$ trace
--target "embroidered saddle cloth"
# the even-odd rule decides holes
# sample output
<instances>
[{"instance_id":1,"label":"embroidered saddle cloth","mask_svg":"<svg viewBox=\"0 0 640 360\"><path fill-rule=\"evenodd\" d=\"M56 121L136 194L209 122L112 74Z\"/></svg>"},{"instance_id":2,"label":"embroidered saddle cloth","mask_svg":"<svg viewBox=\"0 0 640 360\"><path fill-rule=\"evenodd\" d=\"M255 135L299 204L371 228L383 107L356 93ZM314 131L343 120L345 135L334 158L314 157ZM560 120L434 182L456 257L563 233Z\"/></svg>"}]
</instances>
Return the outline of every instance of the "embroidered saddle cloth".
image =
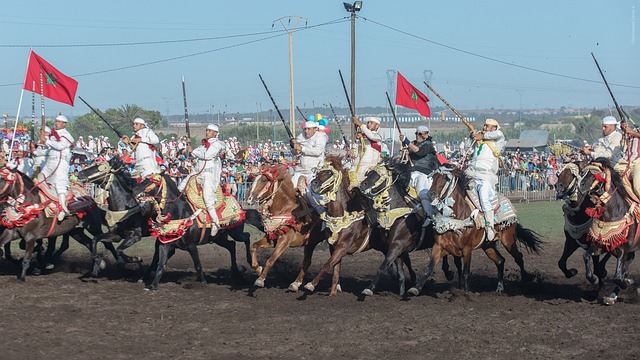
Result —
<instances>
[{"instance_id":1,"label":"embroidered saddle cloth","mask_svg":"<svg viewBox=\"0 0 640 360\"><path fill-rule=\"evenodd\" d=\"M517 213L510 200L500 193L496 193L497 196L493 199L491 203L494 210L494 224L510 224L517 221ZM472 207L481 211L480 200L476 188L475 181L471 180L467 191L467 198ZM484 219L480 219L482 220L480 225L477 224L478 227L484 227ZM477 217L476 223L480 222Z\"/></svg>"},{"instance_id":2,"label":"embroidered saddle cloth","mask_svg":"<svg viewBox=\"0 0 640 360\"><path fill-rule=\"evenodd\" d=\"M67 195L67 207L73 216L74 214L83 213L92 210L96 205L95 201L85 188L81 184L77 183L71 182L69 188L69 192ZM40 202L43 204L47 204L44 208L46 217L50 218L57 215L61 210L58 201L58 197L54 189L51 188L50 185L45 182L41 182L36 184L39 189Z\"/></svg>"},{"instance_id":3,"label":"embroidered saddle cloth","mask_svg":"<svg viewBox=\"0 0 640 360\"><path fill-rule=\"evenodd\" d=\"M219 220L219 225L221 228L228 229L239 225L245 220L246 216L245 210L241 206L237 199L233 195L223 193L222 189L219 185L216 191L216 210ZM191 177L186 186L184 191L194 212L198 209L203 209L196 218L199 227L211 228L211 220L202 196L202 188L198 185L195 177Z\"/></svg>"}]
</instances>

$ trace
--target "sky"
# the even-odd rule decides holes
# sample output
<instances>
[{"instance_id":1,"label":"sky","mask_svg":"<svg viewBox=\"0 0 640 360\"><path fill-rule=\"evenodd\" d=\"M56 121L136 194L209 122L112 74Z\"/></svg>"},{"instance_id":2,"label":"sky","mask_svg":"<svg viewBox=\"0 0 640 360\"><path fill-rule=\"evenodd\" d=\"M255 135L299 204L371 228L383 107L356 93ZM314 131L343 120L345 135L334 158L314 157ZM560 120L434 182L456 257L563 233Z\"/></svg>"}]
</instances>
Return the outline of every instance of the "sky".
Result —
<instances>
[{"instance_id":1,"label":"sky","mask_svg":"<svg viewBox=\"0 0 640 360\"><path fill-rule=\"evenodd\" d=\"M346 102L337 70L341 70L350 89L351 31L349 16L341 1L318 0L174 1L47 1L34 0L3 3L0 43L0 112L16 116L30 48L58 69L79 81L78 94L95 107L103 109L133 104L172 115L184 113L181 78L185 78L189 113L233 114L273 108L257 74L262 75L280 109L289 108L289 36L292 32L295 104L303 108L331 104L345 108ZM398 70L412 83L425 92L425 79L458 110L577 107L602 108L613 105L590 54L594 53L620 105L640 105L640 38L638 34L640 11L640 0L484 1L403 1L364 0L356 19L356 106L386 106L387 70ZM77 97L74 107L46 100L46 114L80 115L90 111ZM31 92L24 92L21 116L31 114ZM438 99L431 95L431 106L444 106Z\"/></svg>"}]
</instances>

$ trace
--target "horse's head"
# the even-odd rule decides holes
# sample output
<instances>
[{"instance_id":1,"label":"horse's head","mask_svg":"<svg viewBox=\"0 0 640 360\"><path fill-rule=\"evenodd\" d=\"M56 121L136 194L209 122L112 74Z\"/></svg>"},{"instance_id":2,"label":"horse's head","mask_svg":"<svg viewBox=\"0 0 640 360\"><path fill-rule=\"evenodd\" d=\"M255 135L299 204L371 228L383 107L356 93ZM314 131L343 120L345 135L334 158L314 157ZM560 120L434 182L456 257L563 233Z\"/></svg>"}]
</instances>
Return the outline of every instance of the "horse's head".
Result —
<instances>
[{"instance_id":1,"label":"horse's head","mask_svg":"<svg viewBox=\"0 0 640 360\"><path fill-rule=\"evenodd\" d=\"M338 165L331 161L325 161L325 164L320 168L317 171L314 178L310 184L310 191L319 195L325 195L331 193L335 194L337 190L342 182L342 164Z\"/></svg>"},{"instance_id":2,"label":"horse's head","mask_svg":"<svg viewBox=\"0 0 640 360\"><path fill-rule=\"evenodd\" d=\"M24 188L20 172L5 165L0 171L0 198L5 198L9 196L15 197L23 192Z\"/></svg>"},{"instance_id":3,"label":"horse's head","mask_svg":"<svg viewBox=\"0 0 640 360\"><path fill-rule=\"evenodd\" d=\"M254 179L247 197L247 202L250 206L256 203L264 203L273 197L279 188L279 184L281 184L285 181L291 181L291 176L288 170L280 165L275 165L273 166L263 166L259 175L257 175Z\"/></svg>"},{"instance_id":4,"label":"horse's head","mask_svg":"<svg viewBox=\"0 0 640 360\"><path fill-rule=\"evenodd\" d=\"M78 180L82 182L90 182L96 184L100 184L104 183L107 177L109 176L112 169L110 162L102 161L98 161L92 165L82 170L78 175Z\"/></svg>"},{"instance_id":5,"label":"horse's head","mask_svg":"<svg viewBox=\"0 0 640 360\"><path fill-rule=\"evenodd\" d=\"M368 197L373 197L375 196L389 187L392 180L390 171L383 165L379 165L369 170L365 175L365 179L357 186L361 190L362 194Z\"/></svg>"},{"instance_id":6,"label":"horse's head","mask_svg":"<svg viewBox=\"0 0 640 360\"><path fill-rule=\"evenodd\" d=\"M556 199L561 199L566 198L572 200L577 200L577 192L580 179L580 169L579 164L573 163L568 163L558 171L557 175L558 179L556 185Z\"/></svg>"},{"instance_id":7,"label":"horse's head","mask_svg":"<svg viewBox=\"0 0 640 360\"><path fill-rule=\"evenodd\" d=\"M443 166L439 168L431 174L432 178L432 183L430 188L428 192L429 199L435 202L439 202L445 199L450 196L456 185L459 177L463 175L459 173L457 177L454 170Z\"/></svg>"},{"instance_id":8,"label":"horse's head","mask_svg":"<svg viewBox=\"0 0 640 360\"><path fill-rule=\"evenodd\" d=\"M592 196L599 197L603 195L606 191L606 186L608 177L611 176L611 171L607 171L607 167L601 163L595 161L585 167L581 178L579 182L578 189L580 195L579 200L583 200L586 197Z\"/></svg>"}]
</instances>

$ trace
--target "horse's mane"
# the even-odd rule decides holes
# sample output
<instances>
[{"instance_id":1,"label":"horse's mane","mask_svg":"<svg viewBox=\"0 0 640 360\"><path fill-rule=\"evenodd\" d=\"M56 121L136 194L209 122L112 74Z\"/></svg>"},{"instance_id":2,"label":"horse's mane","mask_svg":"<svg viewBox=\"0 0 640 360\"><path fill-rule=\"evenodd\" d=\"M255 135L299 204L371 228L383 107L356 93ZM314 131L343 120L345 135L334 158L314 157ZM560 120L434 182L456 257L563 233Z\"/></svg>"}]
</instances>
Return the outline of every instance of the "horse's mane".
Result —
<instances>
[{"instance_id":1,"label":"horse's mane","mask_svg":"<svg viewBox=\"0 0 640 360\"><path fill-rule=\"evenodd\" d=\"M331 155L326 155L325 160L325 162L329 163L333 168L339 171L342 171L343 167L343 166L342 162L343 158L341 155L329 154Z\"/></svg>"},{"instance_id":2,"label":"horse's mane","mask_svg":"<svg viewBox=\"0 0 640 360\"><path fill-rule=\"evenodd\" d=\"M464 192L468 187L469 183L472 179L466 175L465 171L462 169L458 167L447 164L440 166L449 169L454 176L458 178L458 185Z\"/></svg>"},{"instance_id":3,"label":"horse's mane","mask_svg":"<svg viewBox=\"0 0 640 360\"><path fill-rule=\"evenodd\" d=\"M602 157L594 159L591 163L596 163L601 164L602 167L608 169L611 176L611 181L617 189L617 193L621 195L623 199L629 199L629 195L624 186L622 180L622 178L618 172L614 170L611 160L607 158Z\"/></svg>"}]
</instances>

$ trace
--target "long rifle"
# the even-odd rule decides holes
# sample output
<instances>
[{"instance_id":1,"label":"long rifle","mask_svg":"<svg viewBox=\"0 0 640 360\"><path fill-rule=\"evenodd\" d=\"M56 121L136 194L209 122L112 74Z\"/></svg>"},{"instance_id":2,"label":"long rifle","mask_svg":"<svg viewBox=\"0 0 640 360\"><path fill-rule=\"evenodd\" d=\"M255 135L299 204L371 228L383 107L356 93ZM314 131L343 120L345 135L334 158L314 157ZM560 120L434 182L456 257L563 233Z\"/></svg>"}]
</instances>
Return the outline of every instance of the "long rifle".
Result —
<instances>
[{"instance_id":1,"label":"long rifle","mask_svg":"<svg viewBox=\"0 0 640 360\"><path fill-rule=\"evenodd\" d=\"M472 124L468 121L455 109L438 93L427 83L423 82L429 89L431 91L448 107L456 114L467 127L471 132L475 132L475 130Z\"/></svg>"},{"instance_id":2,"label":"long rifle","mask_svg":"<svg viewBox=\"0 0 640 360\"><path fill-rule=\"evenodd\" d=\"M339 130L343 138L344 144L345 142L345 148L348 149L349 145L349 143L345 134L338 119L335 111L331 103L329 102L328 102L334 117L334 119L337 124ZM348 155L350 152L347 151Z\"/></svg>"},{"instance_id":3,"label":"long rifle","mask_svg":"<svg viewBox=\"0 0 640 360\"><path fill-rule=\"evenodd\" d=\"M395 124L399 132L399 134L403 134L396 116L394 108L389 96L388 92L385 92L391 111L394 121ZM407 146L403 141L401 141L401 145L403 149L404 149L408 148L408 144ZM410 157L407 157L408 160L410 165L413 166L413 163Z\"/></svg>"},{"instance_id":4,"label":"long rifle","mask_svg":"<svg viewBox=\"0 0 640 360\"><path fill-rule=\"evenodd\" d=\"M107 126L116 133L116 134L120 139L124 137L124 135L113 126L95 109L85 101L82 97L78 96L78 98L90 108Z\"/></svg>"},{"instance_id":5,"label":"long rifle","mask_svg":"<svg viewBox=\"0 0 640 360\"><path fill-rule=\"evenodd\" d=\"M351 103L347 89L344 81L343 76L340 70L338 70L342 85L350 111L352 117L355 117L355 113Z\"/></svg>"},{"instance_id":6,"label":"long rifle","mask_svg":"<svg viewBox=\"0 0 640 360\"><path fill-rule=\"evenodd\" d=\"M185 83L184 76L182 76L182 87L184 103L185 119L186 133L188 138L190 138L191 137L190 132L189 122L188 115L187 101Z\"/></svg>"},{"instance_id":7,"label":"long rifle","mask_svg":"<svg viewBox=\"0 0 640 360\"><path fill-rule=\"evenodd\" d=\"M617 110L621 122L626 122L626 119L625 114L621 108L618 104L615 98L605 77L593 53L591 53L593 59L604 82Z\"/></svg>"},{"instance_id":8,"label":"long rifle","mask_svg":"<svg viewBox=\"0 0 640 360\"><path fill-rule=\"evenodd\" d=\"M308 120L307 119L305 115L299 107L300 106L296 106L296 108L301 116L302 116L303 120L304 121Z\"/></svg>"},{"instance_id":9,"label":"long rifle","mask_svg":"<svg viewBox=\"0 0 640 360\"><path fill-rule=\"evenodd\" d=\"M290 138L294 138L294 137L282 114L278 107L269 90L265 82L260 74L259 73L259 77L272 102L272 103L278 114L280 119L283 123L289 137Z\"/></svg>"}]
</instances>

